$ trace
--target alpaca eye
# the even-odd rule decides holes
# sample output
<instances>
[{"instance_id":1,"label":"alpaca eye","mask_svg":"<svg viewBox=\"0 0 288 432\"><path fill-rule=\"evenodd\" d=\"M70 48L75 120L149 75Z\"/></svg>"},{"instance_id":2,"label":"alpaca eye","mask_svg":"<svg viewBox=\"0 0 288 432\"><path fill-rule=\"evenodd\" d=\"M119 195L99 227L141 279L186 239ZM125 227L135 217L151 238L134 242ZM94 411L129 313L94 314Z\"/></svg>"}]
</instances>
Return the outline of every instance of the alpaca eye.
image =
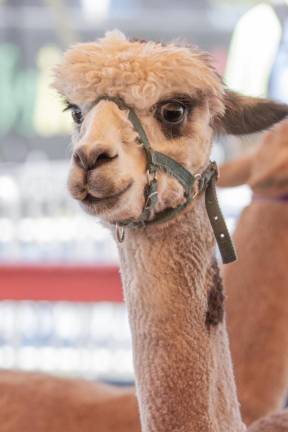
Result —
<instances>
[{"instance_id":1,"label":"alpaca eye","mask_svg":"<svg viewBox=\"0 0 288 432\"><path fill-rule=\"evenodd\" d=\"M71 113L73 119L75 123L80 124L81 124L83 120L83 116L80 108L76 106L74 106L70 109L72 110Z\"/></svg>"},{"instance_id":2,"label":"alpaca eye","mask_svg":"<svg viewBox=\"0 0 288 432\"><path fill-rule=\"evenodd\" d=\"M174 102L170 102L163 104L160 108L160 119L166 123L174 125L176 125L180 123L184 120L186 110L184 105L180 103Z\"/></svg>"}]
</instances>

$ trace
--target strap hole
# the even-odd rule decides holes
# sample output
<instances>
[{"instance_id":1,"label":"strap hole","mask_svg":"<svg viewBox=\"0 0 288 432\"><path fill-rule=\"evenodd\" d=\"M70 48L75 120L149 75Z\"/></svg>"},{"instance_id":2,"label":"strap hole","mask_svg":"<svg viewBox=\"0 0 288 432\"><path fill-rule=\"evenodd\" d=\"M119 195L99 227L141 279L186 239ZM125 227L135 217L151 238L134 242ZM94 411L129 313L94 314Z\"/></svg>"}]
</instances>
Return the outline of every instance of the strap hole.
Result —
<instances>
[{"instance_id":1,"label":"strap hole","mask_svg":"<svg viewBox=\"0 0 288 432\"><path fill-rule=\"evenodd\" d=\"M214 216L214 220L216 221L220 218L217 216L218 215Z\"/></svg>"},{"instance_id":2,"label":"strap hole","mask_svg":"<svg viewBox=\"0 0 288 432\"><path fill-rule=\"evenodd\" d=\"M224 239L225 238L225 234L223 233L221 233L220 236L220 238Z\"/></svg>"}]
</instances>

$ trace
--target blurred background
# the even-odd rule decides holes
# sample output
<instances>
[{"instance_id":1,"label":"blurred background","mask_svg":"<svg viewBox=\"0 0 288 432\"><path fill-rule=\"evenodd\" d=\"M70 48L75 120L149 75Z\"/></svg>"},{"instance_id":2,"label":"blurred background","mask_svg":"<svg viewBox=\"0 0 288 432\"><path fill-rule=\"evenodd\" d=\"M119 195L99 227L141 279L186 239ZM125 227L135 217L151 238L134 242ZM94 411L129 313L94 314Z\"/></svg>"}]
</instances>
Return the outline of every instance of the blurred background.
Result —
<instances>
[{"instance_id":1,"label":"blurred background","mask_svg":"<svg viewBox=\"0 0 288 432\"><path fill-rule=\"evenodd\" d=\"M177 38L183 38L210 52L220 73L224 75L229 86L244 93L262 96L269 96L288 102L288 87L283 85L288 78L288 35L287 28L288 6L286 2L235 0L96 0L0 0L0 280L0 368L18 368L26 370L41 370L65 375L95 378L124 384L133 381L130 339L125 309L123 305L118 268L117 252L109 233L92 218L85 215L67 194L66 183L70 154L69 135L71 124L69 113L64 113L60 100L49 87L53 65L60 61L63 50L76 41L92 41L109 29L118 28L131 37L166 41ZM220 199L231 230L242 207L249 201L250 192L245 186L232 191L220 191ZM223 142L214 143L214 157L219 162L252 145L250 141L240 143L232 138Z\"/></svg>"}]
</instances>

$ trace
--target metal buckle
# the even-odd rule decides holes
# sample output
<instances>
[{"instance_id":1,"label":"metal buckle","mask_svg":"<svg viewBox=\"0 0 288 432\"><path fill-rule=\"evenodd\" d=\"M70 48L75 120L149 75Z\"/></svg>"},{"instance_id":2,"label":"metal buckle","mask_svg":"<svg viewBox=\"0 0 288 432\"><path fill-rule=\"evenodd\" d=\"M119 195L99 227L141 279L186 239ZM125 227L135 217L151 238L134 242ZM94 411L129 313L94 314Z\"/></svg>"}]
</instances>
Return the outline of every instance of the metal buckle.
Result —
<instances>
[{"instance_id":1,"label":"metal buckle","mask_svg":"<svg viewBox=\"0 0 288 432\"><path fill-rule=\"evenodd\" d=\"M120 244L121 243L124 241L125 237L125 230L123 226L119 226L119 225L120 224L116 223L115 231L117 240Z\"/></svg>"},{"instance_id":2,"label":"metal buckle","mask_svg":"<svg viewBox=\"0 0 288 432\"><path fill-rule=\"evenodd\" d=\"M146 172L147 180L149 186L151 184L153 180L157 180L157 171L154 171L152 174L149 170L149 168Z\"/></svg>"},{"instance_id":3,"label":"metal buckle","mask_svg":"<svg viewBox=\"0 0 288 432\"><path fill-rule=\"evenodd\" d=\"M148 205L150 201L151 203L151 199L154 195L158 195L158 192L156 191L151 193L150 193L147 198L145 202L144 208L145 210L149 210L151 209L150 205Z\"/></svg>"},{"instance_id":4,"label":"metal buckle","mask_svg":"<svg viewBox=\"0 0 288 432\"><path fill-rule=\"evenodd\" d=\"M157 181L157 171L155 171L151 173L148 168L147 172L146 170L147 182L147 186L150 187L152 183L153 182ZM158 192L157 190L153 192L151 192L147 197L144 206L144 210L150 210L151 208L149 203L151 203L151 199L153 196L157 196Z\"/></svg>"},{"instance_id":5,"label":"metal buckle","mask_svg":"<svg viewBox=\"0 0 288 432\"><path fill-rule=\"evenodd\" d=\"M197 184L197 186L196 190L193 194L192 196L192 200L195 200L193 199L197 198L201 191L200 185L200 181L202 177L203 176L199 173L198 173L194 175L195 180L194 185Z\"/></svg>"},{"instance_id":6,"label":"metal buckle","mask_svg":"<svg viewBox=\"0 0 288 432\"><path fill-rule=\"evenodd\" d=\"M220 175L218 167L216 161L211 161L211 166L215 173L215 177L216 181L218 180Z\"/></svg>"}]
</instances>

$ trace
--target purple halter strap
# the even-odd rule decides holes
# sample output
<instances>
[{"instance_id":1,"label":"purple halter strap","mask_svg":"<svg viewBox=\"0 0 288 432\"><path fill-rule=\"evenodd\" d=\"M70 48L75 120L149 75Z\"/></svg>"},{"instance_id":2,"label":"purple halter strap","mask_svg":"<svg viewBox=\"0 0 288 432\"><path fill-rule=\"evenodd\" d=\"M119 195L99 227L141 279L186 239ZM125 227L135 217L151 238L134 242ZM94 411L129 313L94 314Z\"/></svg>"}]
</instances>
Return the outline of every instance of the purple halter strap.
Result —
<instances>
[{"instance_id":1,"label":"purple halter strap","mask_svg":"<svg viewBox=\"0 0 288 432\"><path fill-rule=\"evenodd\" d=\"M275 202L288 203L288 193L286 193L281 195L273 197L269 197L261 195L253 194L252 199L252 201L266 201Z\"/></svg>"}]
</instances>

